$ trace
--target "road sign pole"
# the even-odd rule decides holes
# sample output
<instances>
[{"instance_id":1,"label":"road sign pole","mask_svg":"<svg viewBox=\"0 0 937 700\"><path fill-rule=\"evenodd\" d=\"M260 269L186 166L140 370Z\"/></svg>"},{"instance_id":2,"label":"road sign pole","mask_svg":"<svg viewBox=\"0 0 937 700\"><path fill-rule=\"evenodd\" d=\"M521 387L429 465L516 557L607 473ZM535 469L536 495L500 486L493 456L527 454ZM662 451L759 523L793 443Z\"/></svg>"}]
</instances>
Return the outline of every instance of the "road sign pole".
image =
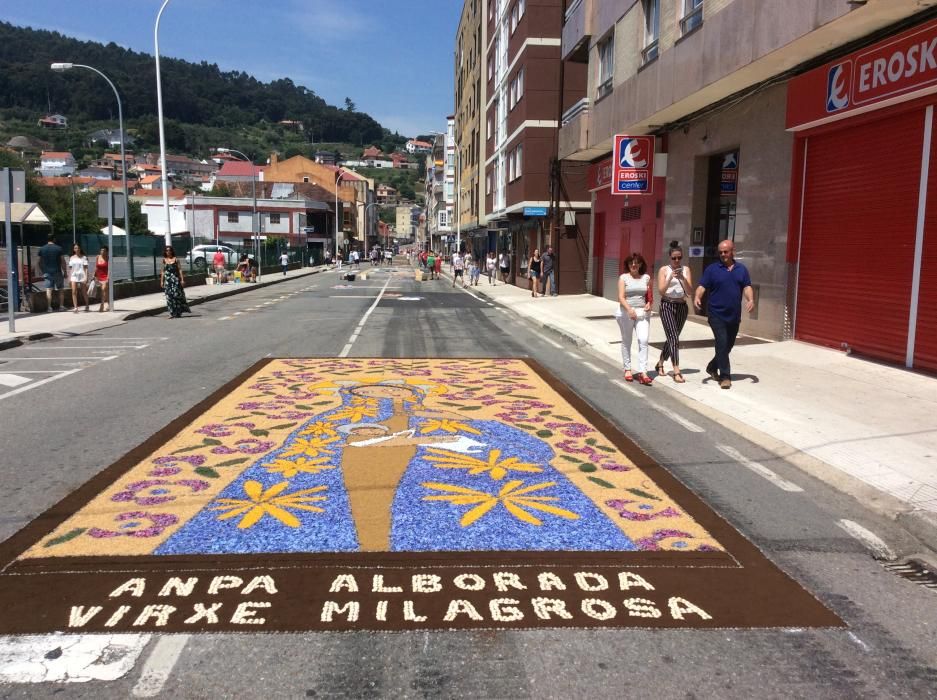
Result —
<instances>
[{"instance_id":1,"label":"road sign pole","mask_svg":"<svg viewBox=\"0 0 937 700\"><path fill-rule=\"evenodd\" d=\"M12 170L4 167L2 174L4 185L5 237L7 252L7 266L8 270L7 283L7 297L9 332L15 333L15 310L18 287L16 280L16 259L12 243L12 209L13 183Z\"/></svg>"}]
</instances>

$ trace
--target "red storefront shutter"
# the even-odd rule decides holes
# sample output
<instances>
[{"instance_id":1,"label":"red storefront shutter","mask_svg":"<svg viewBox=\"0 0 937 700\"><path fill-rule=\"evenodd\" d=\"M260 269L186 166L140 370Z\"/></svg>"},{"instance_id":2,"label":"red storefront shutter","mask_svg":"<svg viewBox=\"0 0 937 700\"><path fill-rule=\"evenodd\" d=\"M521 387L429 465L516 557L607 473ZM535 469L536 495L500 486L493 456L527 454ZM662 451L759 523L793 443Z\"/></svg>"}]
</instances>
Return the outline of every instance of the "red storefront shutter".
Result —
<instances>
[{"instance_id":1,"label":"red storefront shutter","mask_svg":"<svg viewBox=\"0 0 937 700\"><path fill-rule=\"evenodd\" d=\"M924 231L923 252L920 279L918 311L913 366L922 369L937 370L937 132L937 120L933 120L932 125L931 147L928 180L928 192Z\"/></svg>"},{"instance_id":2,"label":"red storefront shutter","mask_svg":"<svg viewBox=\"0 0 937 700\"><path fill-rule=\"evenodd\" d=\"M796 338L840 348L846 345L860 353L904 363L906 351L924 118L922 109L884 115L880 119L808 137L796 315Z\"/></svg>"}]
</instances>

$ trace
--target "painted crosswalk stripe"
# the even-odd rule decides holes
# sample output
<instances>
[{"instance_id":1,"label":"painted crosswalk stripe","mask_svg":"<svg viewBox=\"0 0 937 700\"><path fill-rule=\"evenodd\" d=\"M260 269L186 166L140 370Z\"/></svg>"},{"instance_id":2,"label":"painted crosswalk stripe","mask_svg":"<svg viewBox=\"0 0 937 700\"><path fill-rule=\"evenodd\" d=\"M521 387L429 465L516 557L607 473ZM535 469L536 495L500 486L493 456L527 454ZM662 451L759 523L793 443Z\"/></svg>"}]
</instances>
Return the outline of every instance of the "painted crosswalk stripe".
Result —
<instances>
[{"instance_id":1,"label":"painted crosswalk stripe","mask_svg":"<svg viewBox=\"0 0 937 700\"><path fill-rule=\"evenodd\" d=\"M545 337L539 338L544 342L553 347L557 349L562 349L563 347L562 345L550 339Z\"/></svg>"},{"instance_id":2,"label":"painted crosswalk stripe","mask_svg":"<svg viewBox=\"0 0 937 700\"><path fill-rule=\"evenodd\" d=\"M705 432L705 429L676 413L671 409L665 407L651 400L648 402L653 408L691 432L700 433Z\"/></svg>"},{"instance_id":3,"label":"painted crosswalk stripe","mask_svg":"<svg viewBox=\"0 0 937 700\"><path fill-rule=\"evenodd\" d=\"M620 380L613 380L612 383L634 395L641 398L646 398L644 394L635 388L630 386L624 382Z\"/></svg>"},{"instance_id":4,"label":"painted crosswalk stripe","mask_svg":"<svg viewBox=\"0 0 937 700\"><path fill-rule=\"evenodd\" d=\"M605 374L604 370L592 363L584 360L581 364L587 368L599 374Z\"/></svg>"},{"instance_id":5,"label":"painted crosswalk stripe","mask_svg":"<svg viewBox=\"0 0 937 700\"><path fill-rule=\"evenodd\" d=\"M770 469L759 463L749 459L743 455L736 449L730 446L722 445L716 445L716 448L741 465L766 479L782 490L790 492L802 492L803 490L800 486L784 479Z\"/></svg>"}]
</instances>

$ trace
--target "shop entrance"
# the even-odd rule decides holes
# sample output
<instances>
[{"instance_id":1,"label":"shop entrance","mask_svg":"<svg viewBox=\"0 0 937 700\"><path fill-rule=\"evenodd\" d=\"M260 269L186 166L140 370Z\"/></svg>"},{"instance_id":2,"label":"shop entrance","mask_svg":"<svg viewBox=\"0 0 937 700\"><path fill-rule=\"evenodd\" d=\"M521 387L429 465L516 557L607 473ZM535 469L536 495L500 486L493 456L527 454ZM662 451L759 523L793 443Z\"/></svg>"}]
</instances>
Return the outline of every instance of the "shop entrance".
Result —
<instances>
[{"instance_id":1,"label":"shop entrance","mask_svg":"<svg viewBox=\"0 0 937 700\"><path fill-rule=\"evenodd\" d=\"M704 237L704 253L703 268L713 262L718 261L718 243L722 240L735 240L735 233L737 198L737 179L739 155L738 149L709 157L708 167L706 222Z\"/></svg>"}]
</instances>

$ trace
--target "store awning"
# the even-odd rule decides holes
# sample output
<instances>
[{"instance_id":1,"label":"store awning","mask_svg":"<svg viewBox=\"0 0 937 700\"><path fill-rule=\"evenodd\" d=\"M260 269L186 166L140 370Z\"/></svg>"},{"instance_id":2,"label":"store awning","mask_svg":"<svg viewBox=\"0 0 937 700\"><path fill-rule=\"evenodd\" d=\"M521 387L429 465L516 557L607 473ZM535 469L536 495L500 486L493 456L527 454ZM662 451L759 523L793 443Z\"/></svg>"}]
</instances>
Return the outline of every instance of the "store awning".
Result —
<instances>
[{"instance_id":1,"label":"store awning","mask_svg":"<svg viewBox=\"0 0 937 700\"><path fill-rule=\"evenodd\" d=\"M37 203L13 203L11 206L12 215L11 219L13 223L22 224L30 224L49 225L50 221L45 213ZM0 204L0 222L6 223L6 210L4 205Z\"/></svg>"}]
</instances>

